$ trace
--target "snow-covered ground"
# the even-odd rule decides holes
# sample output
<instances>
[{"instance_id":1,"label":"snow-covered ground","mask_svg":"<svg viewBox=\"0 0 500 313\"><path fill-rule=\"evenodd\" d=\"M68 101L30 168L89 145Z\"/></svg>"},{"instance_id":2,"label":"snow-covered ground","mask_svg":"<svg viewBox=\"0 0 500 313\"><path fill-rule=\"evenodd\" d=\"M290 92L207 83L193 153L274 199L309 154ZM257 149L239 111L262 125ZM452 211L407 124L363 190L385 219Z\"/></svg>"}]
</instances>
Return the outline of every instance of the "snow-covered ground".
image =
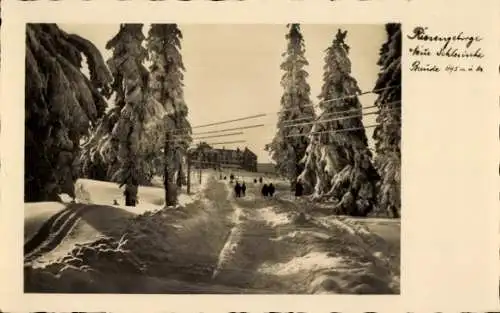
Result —
<instances>
[{"instance_id":1,"label":"snow-covered ground","mask_svg":"<svg viewBox=\"0 0 500 313\"><path fill-rule=\"evenodd\" d=\"M238 180L247 182L247 195L243 198L234 198L232 187L228 180L219 180L219 173L207 170L200 185L193 185L193 196L181 194L181 205L176 208L163 209L163 190L160 186L139 188L139 206L134 208L112 204L114 199L123 199L122 192L116 184L79 179L78 203L69 205L72 210L65 210L66 205L58 203L26 204L26 232L35 234L44 240L25 248L25 272L29 291L52 290L60 292L213 293L399 293L399 254L400 220L368 219L307 214L304 220L299 217L297 206L290 196L287 183L277 178L264 178L264 182L273 182L277 187L277 197L269 199L260 195L261 184L252 182L256 173L235 173ZM229 178L229 172L223 174Z\"/></svg>"},{"instance_id":2,"label":"snow-covered ground","mask_svg":"<svg viewBox=\"0 0 500 313\"><path fill-rule=\"evenodd\" d=\"M119 203L124 203L123 189L115 183L85 179L80 179L75 183L76 195L76 204L53 202L25 203L25 216L24 239L26 243L40 232L42 226L48 222L50 218L58 214L62 214L59 220L63 221L69 214L62 212L67 208L76 208L75 218L67 221L68 226L67 233L58 245L42 256L36 259L35 266L42 266L63 256L77 245L94 241L106 236L106 231L110 229L123 229L132 217L157 211L164 207L164 189L159 187L140 186L138 192L139 204L135 207L130 207L123 205L113 205L115 199ZM200 190L206 187L209 173L205 173L202 177L202 183L193 182L190 195L186 194L184 186L178 198L180 207L194 202L199 195Z\"/></svg>"},{"instance_id":3,"label":"snow-covered ground","mask_svg":"<svg viewBox=\"0 0 500 313\"><path fill-rule=\"evenodd\" d=\"M33 236L44 223L52 216L56 214L66 208L66 206L64 203L54 202L38 202L36 203L26 203L25 206L24 236L25 241Z\"/></svg>"},{"instance_id":4,"label":"snow-covered ground","mask_svg":"<svg viewBox=\"0 0 500 313\"><path fill-rule=\"evenodd\" d=\"M241 287L250 285L257 290L265 290L269 293L346 293L356 294L399 293L400 227L399 220L375 219L358 219L349 217L316 215L312 212L306 216L306 220L300 221L296 205L291 201L283 201L280 197L290 192L285 182L275 179L276 184L281 188L276 199L265 199L259 195L260 184L247 183L249 196L232 200L235 210L240 217L234 224L217 268L216 281Z\"/></svg>"},{"instance_id":5,"label":"snow-covered ground","mask_svg":"<svg viewBox=\"0 0 500 313\"><path fill-rule=\"evenodd\" d=\"M141 293L149 291L172 293L180 292L179 286L193 290L235 290L230 287L225 288L207 284L183 282L180 280L203 276L208 280L212 276L219 252L223 247L231 226L225 218L233 212L233 208L228 204L226 188L220 184L213 185L210 173L204 178L197 194L192 201L178 207L147 211L141 214L135 214L116 206L80 204L72 204L73 208L70 212L60 216L58 220L48 220L44 227L51 231L39 234L37 242L29 249L25 243L25 264L26 290L36 291L89 292L129 292ZM119 192L115 190L106 197L102 195L98 199L106 202ZM72 215L80 210L86 210L79 218L72 222ZM150 195L142 198L155 200L154 194ZM67 224L71 226L69 230L65 229ZM205 188L208 184L212 184L210 188Z\"/></svg>"},{"instance_id":6,"label":"snow-covered ground","mask_svg":"<svg viewBox=\"0 0 500 313\"><path fill-rule=\"evenodd\" d=\"M152 187L148 186L140 186L138 190L138 198L139 204L135 207L129 207L124 205L123 187L119 189L118 184L114 183L87 179L78 179L75 185L76 195L76 203L82 203L93 204L118 208L122 209L135 215L142 214L148 211L155 211L164 206L164 189L159 186ZM42 221L51 215L65 208L71 199L63 194L61 197L65 203L49 202L25 203L25 221L29 224L30 228L34 227L31 222L38 224L38 221ZM200 185L197 180L192 182L191 195L186 194L186 189L183 187L178 197L179 205L185 205L193 202L198 191L205 187L210 173L204 173L202 176L202 184ZM113 205L115 199L120 205Z\"/></svg>"},{"instance_id":7,"label":"snow-covered ground","mask_svg":"<svg viewBox=\"0 0 500 313\"><path fill-rule=\"evenodd\" d=\"M76 189L77 199L81 202L103 205L109 205L123 209L135 214L142 214L148 211L156 210L164 206L164 189L161 187L140 186L138 193L138 203L136 207L128 207L124 205L123 187L119 189L117 184L113 183L84 179L79 179L76 183ZM202 176L202 186L195 182L192 183L192 194L187 196L184 186L178 198L180 206L193 202L193 194L194 194L206 184L207 174ZM119 205L113 205L114 200L118 201Z\"/></svg>"}]
</instances>

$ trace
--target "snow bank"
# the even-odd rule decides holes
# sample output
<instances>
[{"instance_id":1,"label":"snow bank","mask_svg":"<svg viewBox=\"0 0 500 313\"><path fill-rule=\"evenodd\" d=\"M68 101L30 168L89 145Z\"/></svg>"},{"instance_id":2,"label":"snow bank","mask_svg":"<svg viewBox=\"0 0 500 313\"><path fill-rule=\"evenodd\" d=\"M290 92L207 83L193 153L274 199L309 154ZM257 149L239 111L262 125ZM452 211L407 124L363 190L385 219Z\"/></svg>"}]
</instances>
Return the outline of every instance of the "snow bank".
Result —
<instances>
[{"instance_id":1,"label":"snow bank","mask_svg":"<svg viewBox=\"0 0 500 313\"><path fill-rule=\"evenodd\" d=\"M161 185L153 186L140 186L138 190L138 199L139 203L134 207L130 207L123 205L124 200L123 193L123 187L119 189L117 183L106 182L87 179L79 179L75 186L78 202L105 205L120 208L136 215L145 213L149 211L153 212L162 208L164 204L165 191ZM186 194L184 188L178 193L178 205L185 206L194 202L199 192L206 188L206 184L210 177L210 173L205 173L202 177L202 184L192 184L192 190L190 195ZM121 204L114 206L114 200Z\"/></svg>"},{"instance_id":2,"label":"snow bank","mask_svg":"<svg viewBox=\"0 0 500 313\"><path fill-rule=\"evenodd\" d=\"M331 236L323 232L308 230L295 230L297 231L292 231L284 235L279 236L270 240L275 241L287 241L285 240L292 241L297 240L297 239L309 237L309 238L326 240L330 239Z\"/></svg>"},{"instance_id":3,"label":"snow bank","mask_svg":"<svg viewBox=\"0 0 500 313\"><path fill-rule=\"evenodd\" d=\"M192 290L210 290L215 293L234 287L261 290L265 293L349 293L354 294L399 293L399 241L389 242L373 233L371 226L397 229L399 224L375 220L325 216L306 215L305 219L298 219L297 208L290 203L266 199L233 199L231 185L213 180L207 175L199 186L201 191L195 196L185 199L186 204L179 207L145 211L140 214L133 213L118 206L95 205L74 228L56 250L43 257L39 267L25 266L26 291L136 293L180 293ZM144 200L154 201L155 192L152 188L150 196L145 192ZM397 249L390 248L397 243ZM221 283L228 284L223 289Z\"/></svg>"},{"instance_id":4,"label":"snow bank","mask_svg":"<svg viewBox=\"0 0 500 313\"><path fill-rule=\"evenodd\" d=\"M128 207L123 204L124 200L123 191L124 187L120 188L117 183L99 181L87 179L78 179L75 185L75 188L77 197L77 201L84 203L88 203L118 207L134 214L142 214L148 211L152 211L160 209L164 204L164 188L145 186L140 186L138 190L138 200L139 202L136 207ZM114 201L115 200L123 205L113 205Z\"/></svg>"},{"instance_id":5,"label":"snow bank","mask_svg":"<svg viewBox=\"0 0 500 313\"><path fill-rule=\"evenodd\" d=\"M25 203L25 243L41 231L41 227L52 219L57 218L47 230L63 237L60 242L48 245L52 249L41 257L37 259L33 266L44 266L51 263L60 258L77 244L82 244L98 240L108 235L110 229L122 230L132 217L149 212L155 212L163 208L164 198L164 192L162 188L140 186L139 191L139 204L135 207L128 207L124 205L113 205L114 201L123 202L123 191L114 183L85 179L80 179L75 183L76 204L54 202L36 203ZM192 196L183 195L180 199L183 205L193 202ZM68 207L68 212L59 217L55 215L62 211ZM68 229L62 230L63 226ZM40 232L39 236L43 237Z\"/></svg>"},{"instance_id":6,"label":"snow bank","mask_svg":"<svg viewBox=\"0 0 500 313\"><path fill-rule=\"evenodd\" d=\"M400 251L391 251L386 243L363 225L352 219L334 216L318 216L306 214L304 220L291 217L281 208L266 207L257 211L262 219L270 221L266 223L276 229L276 236L269 239L273 244L273 250L280 251L281 258L264 263L257 269L260 274L279 276L287 281L287 286L297 293L311 293L315 294L326 293L359 294L388 294L399 293L399 256L395 257L394 254Z\"/></svg>"},{"instance_id":7,"label":"snow bank","mask_svg":"<svg viewBox=\"0 0 500 313\"><path fill-rule=\"evenodd\" d=\"M228 192L227 200L233 205L234 210L230 216L232 227L228 237L224 245L219 254L217 264L213 272L212 279L218 276L221 270L230 262L232 257L235 253L239 246L243 229L242 230L242 225L246 218L246 215L241 207L238 206L233 199L233 195L231 185L225 184L226 189Z\"/></svg>"},{"instance_id":8,"label":"snow bank","mask_svg":"<svg viewBox=\"0 0 500 313\"><path fill-rule=\"evenodd\" d=\"M50 217L56 214L66 208L65 204L57 202L39 202L37 203L26 203L25 206L24 230L24 238L25 242L31 238Z\"/></svg>"},{"instance_id":9,"label":"snow bank","mask_svg":"<svg viewBox=\"0 0 500 313\"><path fill-rule=\"evenodd\" d=\"M124 240L117 242L113 239L109 238L104 238L94 242L77 246L67 255L56 262L48 264L44 267L34 267L24 266L25 286L25 292L32 292L40 291L49 292L69 292L73 291L88 293L99 291L106 292L121 291L114 281L107 279L102 279L101 272L111 272L112 276L124 278L131 277L144 273L144 265L128 250L123 248Z\"/></svg>"},{"instance_id":10,"label":"snow bank","mask_svg":"<svg viewBox=\"0 0 500 313\"><path fill-rule=\"evenodd\" d=\"M332 257L323 252L311 252L303 256L296 257L284 263L273 264L269 265L265 264L259 270L264 273L285 276L307 272L314 272L321 270L341 267L343 260L341 257Z\"/></svg>"},{"instance_id":11,"label":"snow bank","mask_svg":"<svg viewBox=\"0 0 500 313\"><path fill-rule=\"evenodd\" d=\"M178 284L171 281L177 279L182 280L186 279L196 282L210 281L219 256L218 253L224 245L231 226L225 219L231 208L207 199L205 194L202 199L197 199L184 207L166 208L155 211L147 211L138 215L133 215L120 227L111 227L97 239L83 243L74 243L79 238L73 238L73 249L65 248L67 253L39 266L25 265L26 291L84 292L139 293L157 292L178 293ZM202 191L214 199L226 191L222 188ZM71 236L67 236L68 243L72 240Z\"/></svg>"},{"instance_id":12,"label":"snow bank","mask_svg":"<svg viewBox=\"0 0 500 313\"><path fill-rule=\"evenodd\" d=\"M38 261L43 264L52 262L71 249L75 243L81 244L100 239L107 233L104 229L122 229L131 217L151 212L156 212L162 209L164 205L164 189L160 187L139 186L139 204L135 207L130 207L123 205L113 205L115 199L119 202L123 201L123 190L115 183L85 179L80 179L75 184L76 204L70 204L71 199L66 199L68 203L51 202L35 203L25 203L25 241L27 241L38 232L44 223L64 209L85 204L89 205L74 223L60 244ZM199 194L206 186L210 175L204 175L201 185L197 185L195 189L198 193L189 195L183 193L179 193L179 206L188 206L200 198Z\"/></svg>"},{"instance_id":13,"label":"snow bank","mask_svg":"<svg viewBox=\"0 0 500 313\"><path fill-rule=\"evenodd\" d=\"M264 221L269 225L273 226L273 227L281 225L289 224L293 222L292 218L291 218L290 214L284 213L278 213L272 208L274 207L264 207L266 208L259 209L257 210L258 216L259 219Z\"/></svg>"}]
</instances>

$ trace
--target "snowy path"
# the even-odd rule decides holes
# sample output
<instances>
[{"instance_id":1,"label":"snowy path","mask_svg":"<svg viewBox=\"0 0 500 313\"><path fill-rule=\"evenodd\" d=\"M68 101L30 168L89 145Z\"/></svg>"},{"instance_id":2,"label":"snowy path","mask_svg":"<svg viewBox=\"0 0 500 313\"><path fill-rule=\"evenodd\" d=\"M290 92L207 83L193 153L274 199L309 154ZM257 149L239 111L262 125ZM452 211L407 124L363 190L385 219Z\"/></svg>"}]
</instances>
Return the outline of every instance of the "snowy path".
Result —
<instances>
[{"instance_id":1,"label":"snowy path","mask_svg":"<svg viewBox=\"0 0 500 313\"><path fill-rule=\"evenodd\" d=\"M305 222L297 221L299 209L295 203L277 198L271 199L263 199L259 193L260 185L250 184L245 198L234 198L230 200L239 217L234 229L236 235L230 238L229 251L224 256L223 265L219 267L216 282L243 288L266 290L270 293L399 293L399 255L395 256L392 250L392 244L386 243L381 237L377 236L362 224L348 218L341 217L309 216L309 220Z\"/></svg>"},{"instance_id":2,"label":"snowy path","mask_svg":"<svg viewBox=\"0 0 500 313\"><path fill-rule=\"evenodd\" d=\"M68 272L66 263L52 259L47 269L24 268L28 276L28 290L37 291L47 288L60 292L202 293L259 293L278 294L341 293L399 293L399 256L393 255L399 248L399 243L389 242L371 232L362 222L342 217L310 216L308 221L297 220L297 204L279 198L265 199L260 196L260 184L248 183L247 196L243 198L234 198L231 185L226 181L219 181L212 177L206 181L197 198L178 209L158 210L125 217L134 222L129 225L111 229L98 228L114 241L113 247L121 246L123 238L126 252L118 251L114 248L99 248L100 243L93 246L70 258L77 266ZM78 204L71 210L63 210L48 220L25 248L25 260L43 259L54 246L65 247L67 253L71 249L61 243L71 241L63 235L73 228L80 213L97 212L94 205L83 206ZM79 285L73 280L81 280L79 290L67 290L68 286ZM106 285L102 284L103 279L95 279L93 271L99 272L98 277L107 276ZM112 257L107 253L124 253L123 257ZM109 227L117 217L108 217ZM128 264L112 263L117 259ZM92 268L91 272L86 272L86 268Z\"/></svg>"}]
</instances>

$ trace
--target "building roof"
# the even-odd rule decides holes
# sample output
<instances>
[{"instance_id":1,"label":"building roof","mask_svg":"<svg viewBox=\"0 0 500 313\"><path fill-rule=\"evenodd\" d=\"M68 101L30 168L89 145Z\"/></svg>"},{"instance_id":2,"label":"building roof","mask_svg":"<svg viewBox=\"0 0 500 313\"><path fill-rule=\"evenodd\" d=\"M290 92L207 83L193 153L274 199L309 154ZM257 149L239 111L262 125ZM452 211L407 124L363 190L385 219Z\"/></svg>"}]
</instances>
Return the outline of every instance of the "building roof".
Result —
<instances>
[{"instance_id":1,"label":"building roof","mask_svg":"<svg viewBox=\"0 0 500 313\"><path fill-rule=\"evenodd\" d=\"M191 151L210 150L214 152L220 152L224 151L226 153L235 153L233 152L245 154L250 154L256 158L257 158L257 155L247 147L244 147L244 149L242 149L238 147L235 149L227 149L224 147L220 148L216 148L212 147L208 144L205 142L201 142L195 147L191 150Z\"/></svg>"},{"instance_id":2,"label":"building roof","mask_svg":"<svg viewBox=\"0 0 500 313\"><path fill-rule=\"evenodd\" d=\"M241 150L239 147L235 149L216 148L212 148L213 150L218 151L235 152L246 153L250 153L256 156L256 154L246 147L245 148L244 150Z\"/></svg>"}]
</instances>

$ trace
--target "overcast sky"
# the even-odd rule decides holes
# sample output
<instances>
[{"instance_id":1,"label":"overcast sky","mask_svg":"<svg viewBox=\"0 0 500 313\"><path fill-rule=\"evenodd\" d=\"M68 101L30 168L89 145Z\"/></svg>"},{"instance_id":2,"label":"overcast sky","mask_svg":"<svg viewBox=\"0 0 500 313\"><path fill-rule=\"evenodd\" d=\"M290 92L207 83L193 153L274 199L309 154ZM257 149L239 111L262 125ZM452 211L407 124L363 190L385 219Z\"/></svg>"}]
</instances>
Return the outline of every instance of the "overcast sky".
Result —
<instances>
[{"instance_id":1,"label":"overcast sky","mask_svg":"<svg viewBox=\"0 0 500 313\"><path fill-rule=\"evenodd\" d=\"M280 108L280 99L283 91L280 85L282 54L286 47L286 25L270 24L233 25L225 24L204 25L200 24L179 24L183 36L181 52L186 69L185 76L185 99L190 111L188 117L192 126L221 121L263 113L269 113L265 117L207 128L194 129L193 132L219 129L263 123L265 127L247 130L241 136L213 138L206 140L212 142L246 140L246 142L234 145L225 145L226 148L247 147L257 154L259 162L271 162L264 146L272 140L276 129L277 113ZM311 87L311 99L315 104L321 89L325 51L332 42L339 28L348 31L346 42L351 47L350 56L353 77L357 80L362 91L372 90L380 69L376 64L379 57L379 50L386 38L384 25L323 25L305 24L301 25L306 47L306 57L310 64L307 69L310 75L308 81ZM75 33L93 42L107 60L111 55L111 51L105 49L105 43L117 33L119 24L86 24L60 24L61 28L71 33ZM372 106L377 95L364 95L359 98L363 106ZM364 118L365 125L374 124L375 115L370 115ZM366 130L371 144L372 128ZM146 35L150 25L145 24L144 32Z\"/></svg>"}]
</instances>

